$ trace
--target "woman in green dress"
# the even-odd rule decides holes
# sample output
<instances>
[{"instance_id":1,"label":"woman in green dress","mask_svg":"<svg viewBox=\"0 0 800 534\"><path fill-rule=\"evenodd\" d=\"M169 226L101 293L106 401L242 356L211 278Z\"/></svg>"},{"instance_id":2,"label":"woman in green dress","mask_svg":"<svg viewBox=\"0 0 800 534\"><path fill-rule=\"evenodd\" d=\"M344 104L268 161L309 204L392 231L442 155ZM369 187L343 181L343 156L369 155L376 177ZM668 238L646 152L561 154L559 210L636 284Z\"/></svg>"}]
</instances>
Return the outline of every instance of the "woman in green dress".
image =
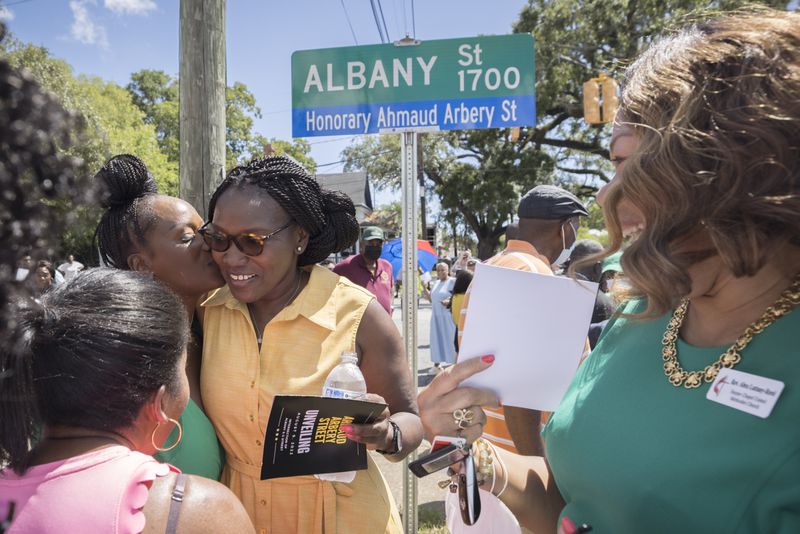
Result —
<instances>
[{"instance_id":1,"label":"woman in green dress","mask_svg":"<svg viewBox=\"0 0 800 534\"><path fill-rule=\"evenodd\" d=\"M142 160L133 155L117 155L109 160L96 174L95 179L106 192L100 202L106 209L97 228L95 239L102 260L106 265L122 269L148 272L171 288L183 301L189 318L194 318L197 304L202 295L225 284L218 269L197 231L204 222L190 204L180 199L158 194L156 184ZM224 463L223 452L211 423L204 413L199 384L202 340L202 330L194 319L191 330L192 334L187 350L187 372L190 388L190 400L180 420L181 432L176 428L164 444L157 444L163 451L155 456L158 460L172 464L184 472L218 480Z\"/></svg>"},{"instance_id":2,"label":"woman in green dress","mask_svg":"<svg viewBox=\"0 0 800 534\"><path fill-rule=\"evenodd\" d=\"M641 533L708 532L745 533L800 533L800 367L797 360L797 334L800 326L800 200L800 13L761 10L724 16L692 27L653 44L627 71L612 145L632 135L636 149L617 165L615 181L605 194L604 206L611 242L607 255L620 247L625 227L636 230L621 262L632 290L629 302L605 330L597 346L583 364L544 430L546 457L524 457L493 450L492 489L525 526L539 532ZM419 399L420 414L428 435L457 433L455 415L461 415L464 437L477 439L484 416L478 406L498 401L491 392L458 387L462 380L494 364L491 357L466 360L436 378ZM474 412L469 425L463 425L464 407Z\"/></svg>"}]
</instances>

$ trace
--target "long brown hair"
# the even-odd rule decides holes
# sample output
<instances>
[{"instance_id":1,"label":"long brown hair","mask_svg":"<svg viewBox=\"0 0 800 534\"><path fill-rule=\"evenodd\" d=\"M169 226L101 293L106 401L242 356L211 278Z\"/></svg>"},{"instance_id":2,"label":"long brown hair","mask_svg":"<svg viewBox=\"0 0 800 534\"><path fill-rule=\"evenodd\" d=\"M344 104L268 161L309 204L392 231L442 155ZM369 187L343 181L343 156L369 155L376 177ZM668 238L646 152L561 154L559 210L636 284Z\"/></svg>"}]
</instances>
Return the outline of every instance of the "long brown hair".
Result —
<instances>
[{"instance_id":1,"label":"long brown hair","mask_svg":"<svg viewBox=\"0 0 800 534\"><path fill-rule=\"evenodd\" d=\"M609 253L619 248L623 237L616 207L624 197L644 213L645 229L623 254L622 265L635 293L648 299L646 315L653 316L669 310L690 291L689 266L715 254L736 277L755 275L778 247L800 238L800 14L763 9L727 15L689 28L654 43L628 70L622 92L620 123L631 126L640 142L638 151L626 161L619 184L610 189L604 208L610 237ZM676 244L699 233L708 244L707 251L691 254L678 253Z\"/></svg>"}]
</instances>

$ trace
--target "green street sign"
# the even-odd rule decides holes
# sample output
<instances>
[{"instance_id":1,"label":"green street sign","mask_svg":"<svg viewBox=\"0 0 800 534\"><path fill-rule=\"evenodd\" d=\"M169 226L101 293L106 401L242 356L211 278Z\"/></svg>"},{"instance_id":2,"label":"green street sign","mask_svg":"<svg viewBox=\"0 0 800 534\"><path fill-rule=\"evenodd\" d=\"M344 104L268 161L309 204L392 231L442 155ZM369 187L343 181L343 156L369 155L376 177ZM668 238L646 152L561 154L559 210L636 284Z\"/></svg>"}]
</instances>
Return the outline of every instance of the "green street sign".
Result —
<instances>
[{"instance_id":1,"label":"green street sign","mask_svg":"<svg viewBox=\"0 0 800 534\"><path fill-rule=\"evenodd\" d=\"M390 44L298 51L292 55L292 83L293 137L300 137L361 134L413 129L426 130L476 129L535 125L535 74L533 37L529 33L428 41L413 45Z\"/></svg>"}]
</instances>

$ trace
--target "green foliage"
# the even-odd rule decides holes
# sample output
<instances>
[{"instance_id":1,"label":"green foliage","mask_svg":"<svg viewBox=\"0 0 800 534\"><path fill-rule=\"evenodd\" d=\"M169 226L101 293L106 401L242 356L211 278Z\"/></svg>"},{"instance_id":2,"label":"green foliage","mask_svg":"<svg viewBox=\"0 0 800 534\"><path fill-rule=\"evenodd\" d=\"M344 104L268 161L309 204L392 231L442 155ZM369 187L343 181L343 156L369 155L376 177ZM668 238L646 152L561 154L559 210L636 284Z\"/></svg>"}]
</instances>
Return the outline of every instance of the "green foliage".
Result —
<instances>
[{"instance_id":1,"label":"green foliage","mask_svg":"<svg viewBox=\"0 0 800 534\"><path fill-rule=\"evenodd\" d=\"M437 195L445 213L457 213L478 238L478 255L483 259L494 253L507 223L513 216L520 195L537 184L555 183L568 188L585 198L594 196L599 184L609 181L613 175L606 148L610 134L610 127L599 128L586 125L582 118L582 84L602 72L618 77L643 47L669 28L685 25L690 18L703 18L715 11L733 9L749 3L741 0L717 0L711 3L694 0L617 0L576 2L572 0L529 0L514 25L515 32L533 32L536 44L537 84L537 125L523 128L515 141L508 129L460 131L424 136L424 171L429 189ZM364 137L343 151L346 171L366 170L377 187L397 188L400 176L399 136ZM766 0L767 5L785 9L786 1ZM596 231L603 228L601 214L590 223Z\"/></svg>"},{"instance_id":2,"label":"green foliage","mask_svg":"<svg viewBox=\"0 0 800 534\"><path fill-rule=\"evenodd\" d=\"M367 215L366 222L372 225L378 226L384 229L388 236L400 236L402 224L402 204L399 200L391 203L376 207L371 214Z\"/></svg>"},{"instance_id":3,"label":"green foliage","mask_svg":"<svg viewBox=\"0 0 800 534\"><path fill-rule=\"evenodd\" d=\"M523 129L522 139L551 151L557 162L555 171L561 181L578 180L585 192L591 194L598 181L608 181L614 173L607 162L608 154L606 148L610 132L610 126L600 128L586 125L582 119L582 84L602 72L619 79L623 71L645 46L666 31L714 14L752 4L749 0L716 0L708 3L695 0L594 0L582 2L571 0L529 0L514 25L514 32L531 32L535 37L537 77L536 90L538 125ZM759 3L782 9L788 4L785 0L766 0Z\"/></svg>"},{"instance_id":4,"label":"green foliage","mask_svg":"<svg viewBox=\"0 0 800 534\"><path fill-rule=\"evenodd\" d=\"M153 125L144 123L144 115L135 105L128 91L111 82L105 82L98 78L76 77L67 62L52 57L47 49L12 39L5 44L5 55L14 67L27 69L43 88L54 94L64 107L79 116L83 127L79 142L68 152L85 160L87 172L92 173L99 169L111 155L121 153L132 153L141 157L147 164L159 185L160 191L170 194L177 194L177 167L160 151ZM91 245L92 236L99 216L99 208L83 207L75 210L74 223L68 228L54 230L61 232L61 256L71 253L92 264L95 260ZM72 206L54 205L52 209L73 210Z\"/></svg>"},{"instance_id":5,"label":"green foliage","mask_svg":"<svg viewBox=\"0 0 800 534\"><path fill-rule=\"evenodd\" d=\"M226 168L229 169L248 160L253 156L263 154L266 146L271 144L276 153L286 153L304 164L312 173L317 165L309 155L311 145L301 140L285 141L273 139L269 140L262 135L254 131L254 120L262 116L255 97L243 83L236 82L231 86L226 88ZM180 125L179 98L179 84L177 79L162 71L145 69L131 74L131 82L125 87L131 95L134 103L144 115L144 121L154 127L160 149L177 168L180 155L179 135Z\"/></svg>"},{"instance_id":6,"label":"green foliage","mask_svg":"<svg viewBox=\"0 0 800 534\"><path fill-rule=\"evenodd\" d=\"M276 155L286 155L292 157L302 165L309 173L314 174L317 168L316 162L310 155L311 145L307 140L298 138L292 140L291 142L272 138L267 143L273 150Z\"/></svg>"},{"instance_id":7,"label":"green foliage","mask_svg":"<svg viewBox=\"0 0 800 534\"><path fill-rule=\"evenodd\" d=\"M177 165L162 152L157 142L154 125L144 123L144 114L134 103L129 92L112 82L106 82L96 78L80 78L78 82L83 92L87 95L96 123L103 135L111 154L129 153L137 155L144 161L158 183L159 191L165 194L176 196L178 192L178 184Z\"/></svg>"},{"instance_id":8,"label":"green foliage","mask_svg":"<svg viewBox=\"0 0 800 534\"><path fill-rule=\"evenodd\" d=\"M159 146L168 159L177 166L179 162L179 116L178 83L167 74L162 71L145 69L131 74L131 82L125 87L131 95L134 103L144 114L144 121L154 126Z\"/></svg>"}]
</instances>

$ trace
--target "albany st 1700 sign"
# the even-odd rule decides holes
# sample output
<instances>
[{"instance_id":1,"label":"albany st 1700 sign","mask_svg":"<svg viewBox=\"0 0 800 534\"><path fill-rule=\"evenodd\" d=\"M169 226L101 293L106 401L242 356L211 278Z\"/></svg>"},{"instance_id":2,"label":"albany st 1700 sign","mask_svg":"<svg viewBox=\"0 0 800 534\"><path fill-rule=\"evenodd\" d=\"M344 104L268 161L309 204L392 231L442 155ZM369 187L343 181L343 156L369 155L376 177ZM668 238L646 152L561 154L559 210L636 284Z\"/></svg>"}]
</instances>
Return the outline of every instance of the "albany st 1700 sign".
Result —
<instances>
[{"instance_id":1,"label":"albany st 1700 sign","mask_svg":"<svg viewBox=\"0 0 800 534\"><path fill-rule=\"evenodd\" d=\"M429 130L477 129L535 125L535 78L533 37L529 34L510 35L429 41L414 45L401 46L390 44L326 49L295 52L292 57L293 137L366 134L410 129Z\"/></svg>"}]
</instances>

